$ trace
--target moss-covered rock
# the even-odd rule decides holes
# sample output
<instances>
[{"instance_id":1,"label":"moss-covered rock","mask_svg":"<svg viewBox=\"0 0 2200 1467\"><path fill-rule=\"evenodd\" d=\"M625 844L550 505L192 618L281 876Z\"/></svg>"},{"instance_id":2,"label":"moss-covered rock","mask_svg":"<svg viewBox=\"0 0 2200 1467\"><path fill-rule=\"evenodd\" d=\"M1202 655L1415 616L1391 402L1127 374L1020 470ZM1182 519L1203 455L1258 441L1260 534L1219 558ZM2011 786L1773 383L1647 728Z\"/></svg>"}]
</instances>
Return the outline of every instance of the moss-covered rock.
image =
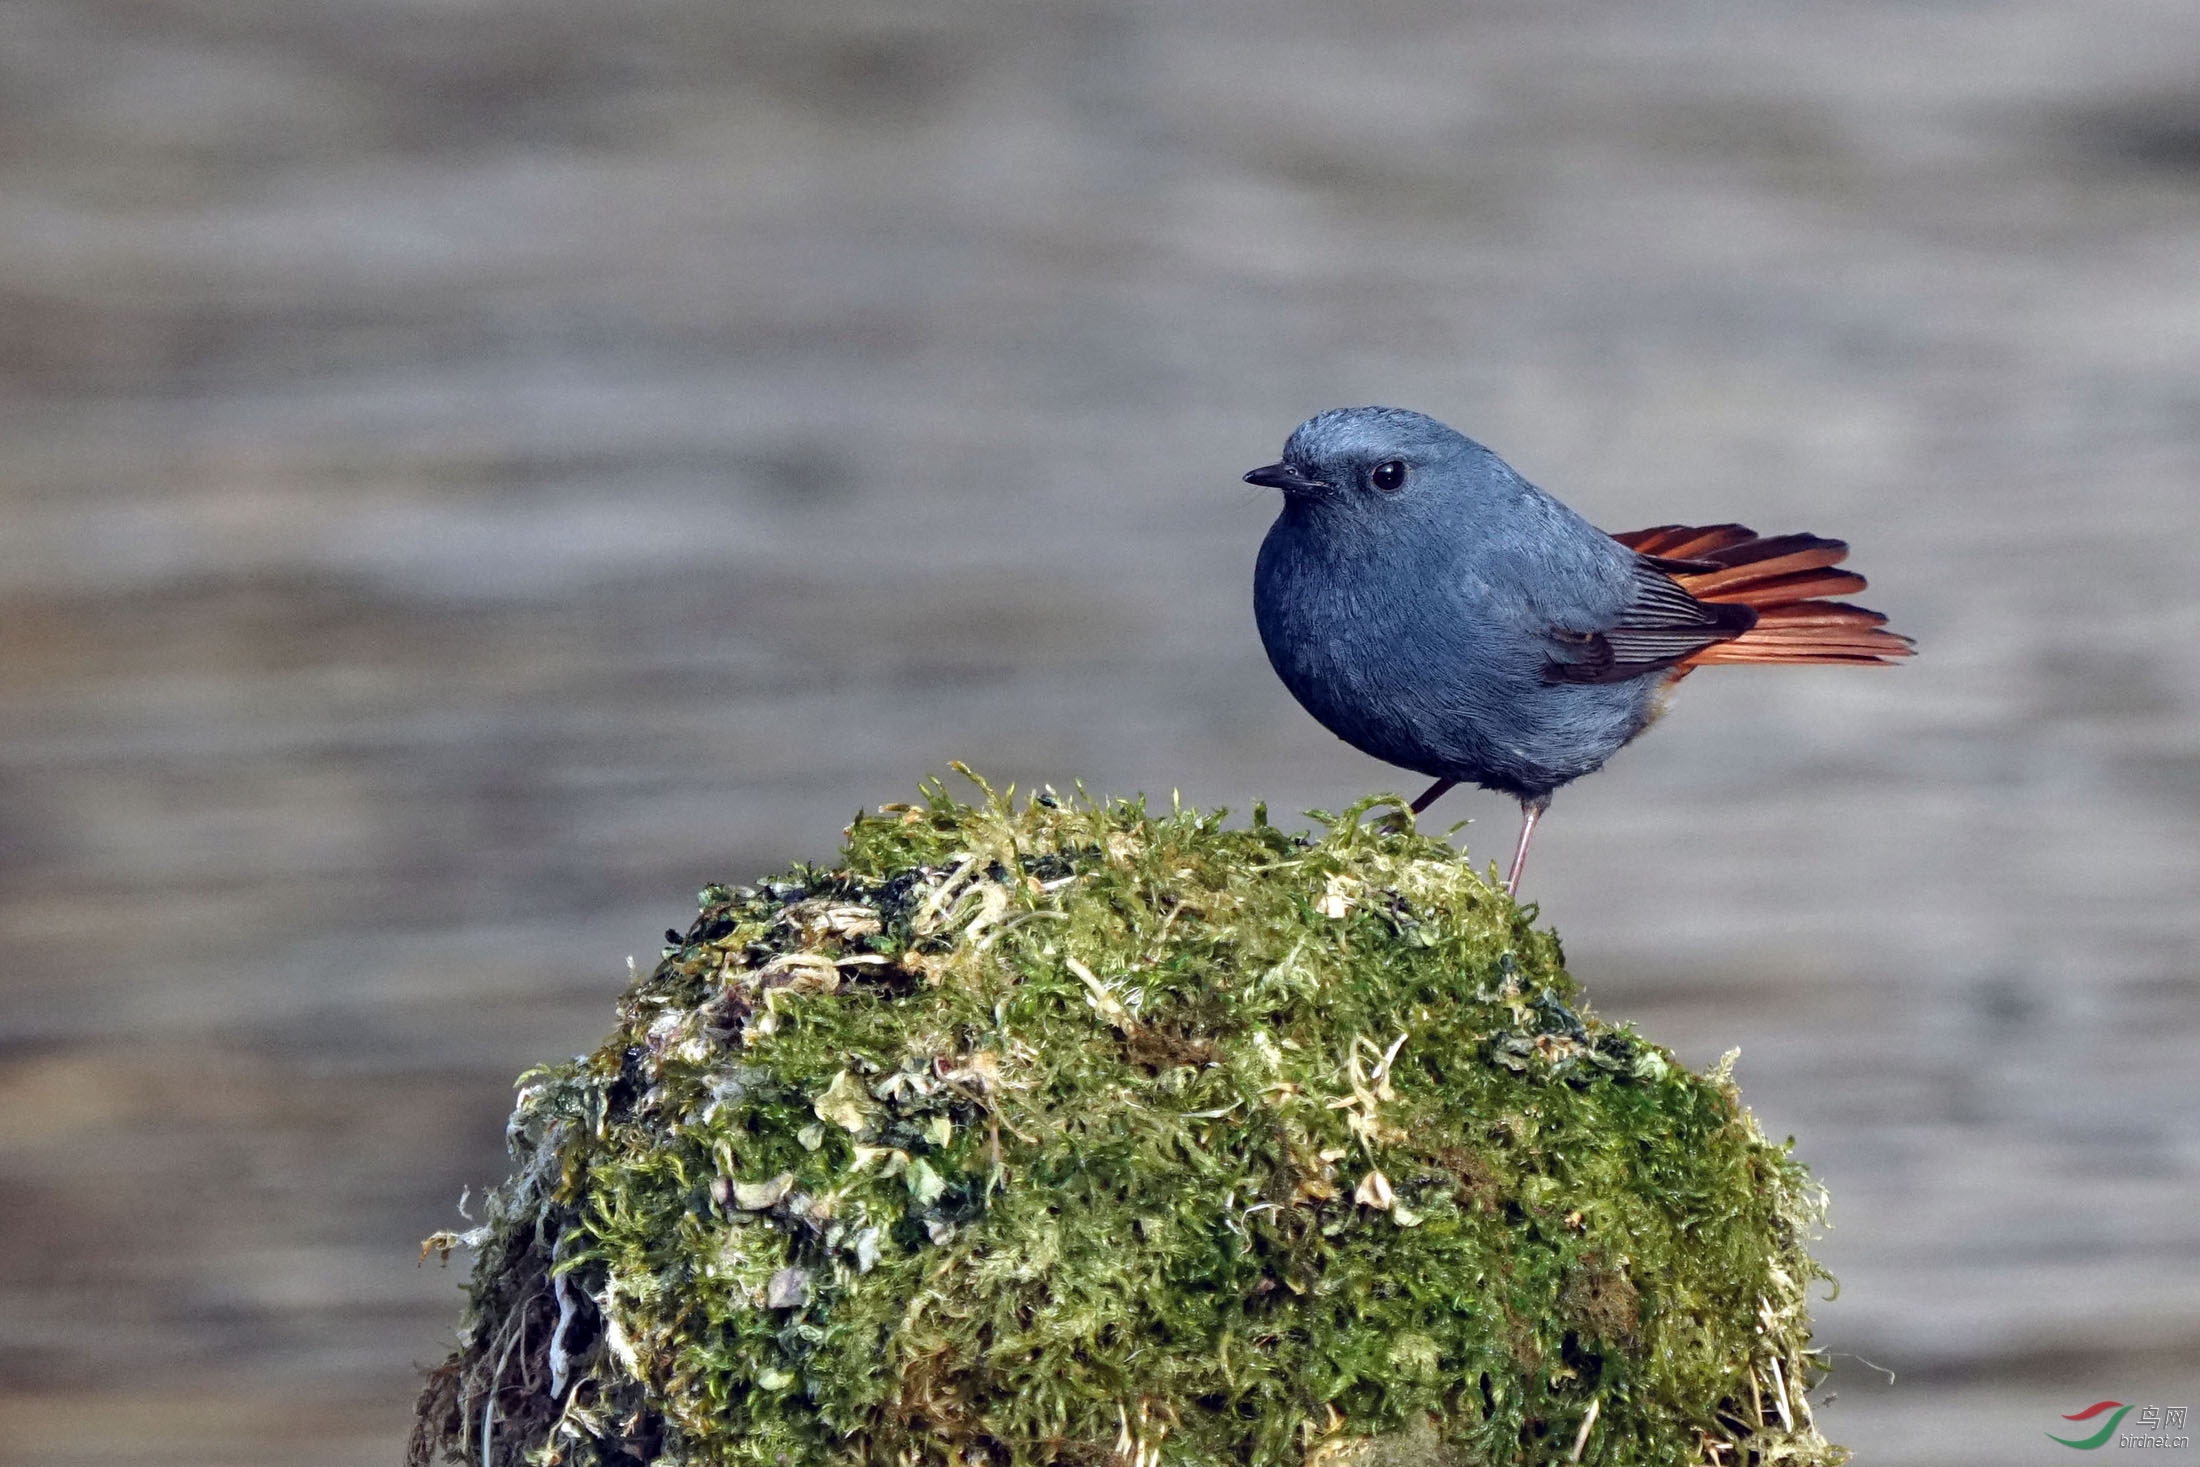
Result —
<instances>
[{"instance_id":1,"label":"moss-covered rock","mask_svg":"<svg viewBox=\"0 0 2200 1467\"><path fill-rule=\"evenodd\" d=\"M1723 1071L1704 1076L1587 1011L1550 935L1402 812L1355 809L1312 839L1207 813L1057 799L955 801L932 785L924 803L858 819L840 867L702 895L702 916L623 997L617 1029L594 1054L526 1075L509 1134L518 1169L474 1232L430 1241L478 1249L460 1351L429 1379L412 1456L494 1463L903 1464L1334 1464L1840 1462L1810 1422L1805 1286L1822 1275L1802 1246L1823 1199L1797 1162L1758 1132Z\"/></svg>"}]
</instances>

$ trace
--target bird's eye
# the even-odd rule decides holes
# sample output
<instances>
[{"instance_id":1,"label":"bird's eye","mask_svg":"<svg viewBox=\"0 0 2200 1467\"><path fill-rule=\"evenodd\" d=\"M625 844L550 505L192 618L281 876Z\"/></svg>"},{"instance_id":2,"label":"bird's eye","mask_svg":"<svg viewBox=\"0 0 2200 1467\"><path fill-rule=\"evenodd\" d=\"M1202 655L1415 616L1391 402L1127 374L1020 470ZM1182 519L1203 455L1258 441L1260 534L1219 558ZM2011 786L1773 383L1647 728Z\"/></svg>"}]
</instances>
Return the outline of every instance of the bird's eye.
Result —
<instances>
[{"instance_id":1,"label":"bird's eye","mask_svg":"<svg viewBox=\"0 0 2200 1467\"><path fill-rule=\"evenodd\" d=\"M1376 489L1385 493L1394 492L1404 485L1408 472L1407 466L1403 461L1391 460L1379 464L1370 472L1370 484Z\"/></svg>"}]
</instances>

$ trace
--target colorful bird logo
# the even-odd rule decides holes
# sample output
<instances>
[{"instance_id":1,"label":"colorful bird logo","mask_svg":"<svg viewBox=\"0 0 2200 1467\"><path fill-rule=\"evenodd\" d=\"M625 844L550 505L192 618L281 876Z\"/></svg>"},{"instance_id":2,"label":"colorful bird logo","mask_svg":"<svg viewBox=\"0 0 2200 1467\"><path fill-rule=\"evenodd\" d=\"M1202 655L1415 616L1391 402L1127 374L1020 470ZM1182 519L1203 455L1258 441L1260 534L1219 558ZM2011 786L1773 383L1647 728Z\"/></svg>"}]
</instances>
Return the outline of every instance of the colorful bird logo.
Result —
<instances>
[{"instance_id":1,"label":"colorful bird logo","mask_svg":"<svg viewBox=\"0 0 2200 1467\"><path fill-rule=\"evenodd\" d=\"M2075 1449L2094 1450L2106 1444L2123 1418L2134 1407L2112 1400L2102 1400L2074 1414L2065 1415L2063 1420L2084 1421L2108 1411L2114 1412L2094 1435L2077 1441L2049 1434L2050 1439Z\"/></svg>"}]
</instances>

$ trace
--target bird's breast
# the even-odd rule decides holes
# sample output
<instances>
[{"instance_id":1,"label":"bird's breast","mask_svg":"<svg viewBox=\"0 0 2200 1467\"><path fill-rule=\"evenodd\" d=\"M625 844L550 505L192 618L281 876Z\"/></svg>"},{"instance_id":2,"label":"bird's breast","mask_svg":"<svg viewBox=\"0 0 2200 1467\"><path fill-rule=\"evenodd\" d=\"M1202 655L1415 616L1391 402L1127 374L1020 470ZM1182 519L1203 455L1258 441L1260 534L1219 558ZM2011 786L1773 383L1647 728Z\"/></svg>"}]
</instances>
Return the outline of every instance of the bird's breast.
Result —
<instances>
[{"instance_id":1,"label":"bird's breast","mask_svg":"<svg viewBox=\"0 0 2200 1467\"><path fill-rule=\"evenodd\" d=\"M1486 638L1487 606L1458 579L1407 567L1343 559L1272 532L1262 551L1256 574L1255 618L1272 665L1288 689L1317 719L1352 743L1391 761L1419 768L1436 725L1459 722L1460 682L1499 674L1503 653Z\"/></svg>"}]
</instances>

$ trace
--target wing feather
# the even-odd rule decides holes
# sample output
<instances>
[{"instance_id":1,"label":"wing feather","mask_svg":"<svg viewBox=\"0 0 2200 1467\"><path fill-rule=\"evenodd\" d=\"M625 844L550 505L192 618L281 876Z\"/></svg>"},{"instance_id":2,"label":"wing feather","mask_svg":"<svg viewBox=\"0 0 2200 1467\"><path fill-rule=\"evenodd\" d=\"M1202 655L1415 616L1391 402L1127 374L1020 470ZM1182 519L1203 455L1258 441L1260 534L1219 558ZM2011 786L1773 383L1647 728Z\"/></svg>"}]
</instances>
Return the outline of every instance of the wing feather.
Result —
<instances>
[{"instance_id":1,"label":"wing feather","mask_svg":"<svg viewBox=\"0 0 2200 1467\"><path fill-rule=\"evenodd\" d=\"M1628 680L1675 665L1713 645L1738 637L1757 623L1757 611L1742 603L1718 604L1697 600L1660 566L1668 562L1637 553L1630 598L1611 625L1597 628L1552 628L1552 654L1545 667L1546 681L1602 683Z\"/></svg>"}]
</instances>

